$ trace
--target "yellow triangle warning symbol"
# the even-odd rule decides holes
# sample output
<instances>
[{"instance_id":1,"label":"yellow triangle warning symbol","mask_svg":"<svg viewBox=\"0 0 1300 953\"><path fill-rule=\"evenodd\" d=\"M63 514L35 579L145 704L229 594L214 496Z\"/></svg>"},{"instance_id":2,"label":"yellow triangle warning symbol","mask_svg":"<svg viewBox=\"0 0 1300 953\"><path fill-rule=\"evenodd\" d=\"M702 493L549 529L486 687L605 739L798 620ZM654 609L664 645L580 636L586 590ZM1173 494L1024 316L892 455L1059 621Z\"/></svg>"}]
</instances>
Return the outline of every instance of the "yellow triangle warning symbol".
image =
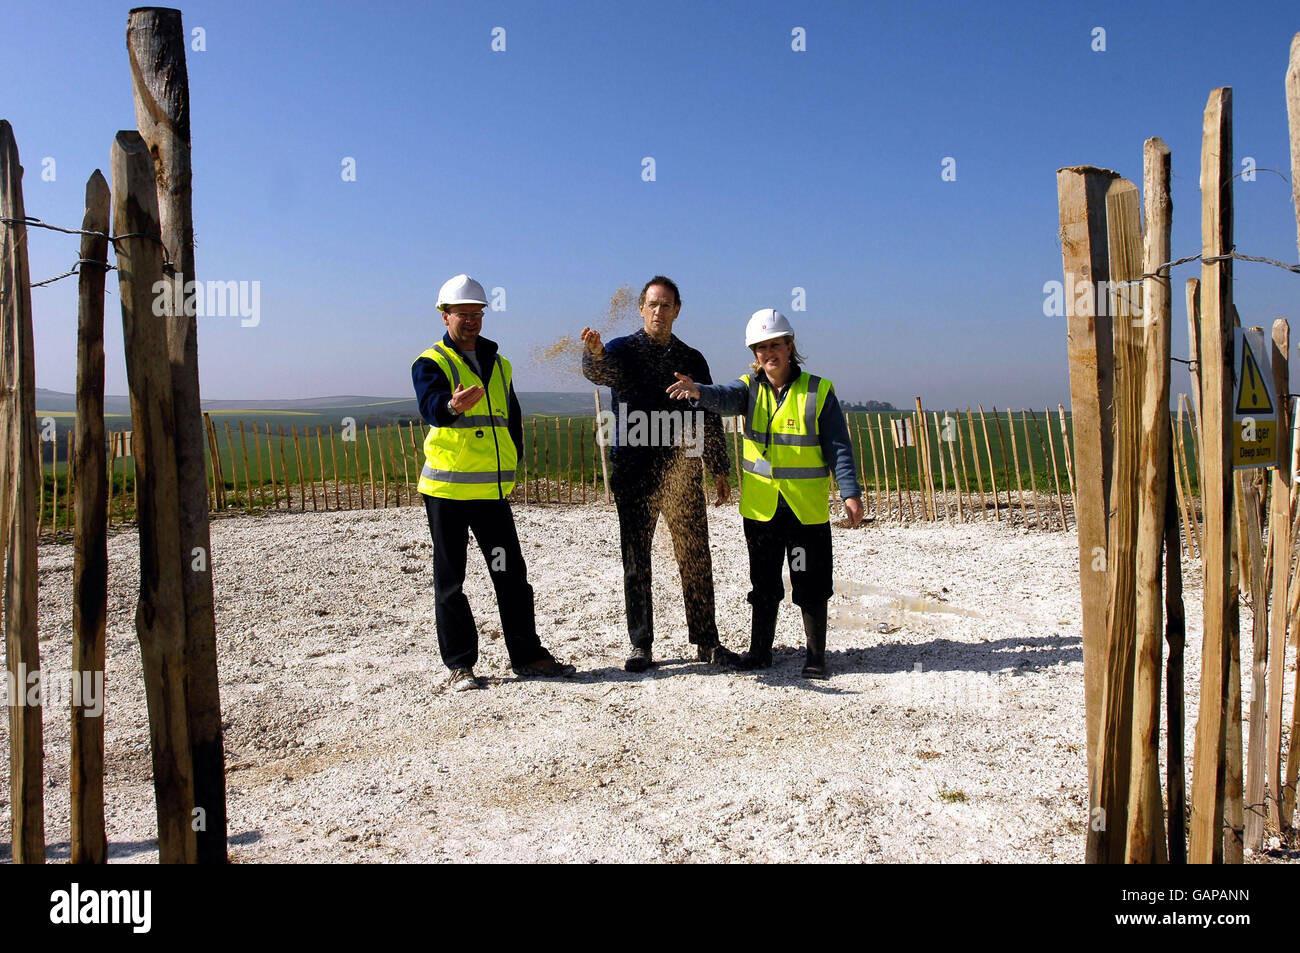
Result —
<instances>
[{"instance_id":1,"label":"yellow triangle warning symbol","mask_svg":"<svg viewBox=\"0 0 1300 953\"><path fill-rule=\"evenodd\" d=\"M1270 415L1275 411L1252 348L1246 342L1243 348L1241 367L1238 377L1238 391L1236 405L1236 414L1257 414Z\"/></svg>"}]
</instances>

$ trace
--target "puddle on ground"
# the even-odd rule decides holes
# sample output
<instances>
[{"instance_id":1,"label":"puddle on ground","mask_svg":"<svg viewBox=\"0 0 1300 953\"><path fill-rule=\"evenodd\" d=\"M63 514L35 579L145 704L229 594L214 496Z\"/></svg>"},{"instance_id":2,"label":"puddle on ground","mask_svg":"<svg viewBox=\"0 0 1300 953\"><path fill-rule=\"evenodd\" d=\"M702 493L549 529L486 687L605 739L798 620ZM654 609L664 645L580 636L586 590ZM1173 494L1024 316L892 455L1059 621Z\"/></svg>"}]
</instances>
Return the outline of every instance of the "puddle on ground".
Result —
<instances>
[{"instance_id":1,"label":"puddle on ground","mask_svg":"<svg viewBox=\"0 0 1300 953\"><path fill-rule=\"evenodd\" d=\"M975 618L980 617L977 612L948 604L934 599L902 593L864 582L836 579L834 583L834 594L850 598L850 606L831 606L830 617L838 628L868 629L887 634L901 629L907 613L926 614L943 614ZM878 607L869 615L862 604L868 596L885 596L890 601L882 614ZM791 602L791 591L787 575L785 603Z\"/></svg>"}]
</instances>

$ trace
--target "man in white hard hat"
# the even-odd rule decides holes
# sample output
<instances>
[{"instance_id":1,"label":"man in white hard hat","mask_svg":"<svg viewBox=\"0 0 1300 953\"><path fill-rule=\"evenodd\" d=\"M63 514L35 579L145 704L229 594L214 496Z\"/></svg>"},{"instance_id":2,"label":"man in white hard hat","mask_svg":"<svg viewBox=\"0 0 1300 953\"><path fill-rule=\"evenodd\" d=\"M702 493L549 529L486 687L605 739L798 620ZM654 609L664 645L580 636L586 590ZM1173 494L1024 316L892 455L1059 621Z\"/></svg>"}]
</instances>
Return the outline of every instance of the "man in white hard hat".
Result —
<instances>
[{"instance_id":1,"label":"man in white hard hat","mask_svg":"<svg viewBox=\"0 0 1300 953\"><path fill-rule=\"evenodd\" d=\"M739 667L747 669L770 666L778 610L785 593L781 570L783 559L789 563L793 602L801 608L808 648L802 675L810 679L826 678L825 651L829 597L833 594L832 545L829 521L829 481L833 472L852 527L861 521L863 509L848 429L831 381L803 372L792 326L782 313L770 308L755 312L747 324L745 340L755 357L750 373L731 383L711 386L680 372L667 394L678 399L693 398L701 407L728 415L745 415L741 511L750 561L752 620L750 649L741 656Z\"/></svg>"},{"instance_id":2,"label":"man in white hard hat","mask_svg":"<svg viewBox=\"0 0 1300 953\"><path fill-rule=\"evenodd\" d=\"M511 364L499 354L497 344L479 335L487 303L483 285L463 273L446 281L439 290L437 304L447 331L440 342L422 353L412 366L413 382L422 418L430 427L424 446L426 459L419 480L433 543L436 627L441 657L450 671L448 683L453 692L480 687L472 670L478 659L478 632L462 586L466 569L468 534L472 531L484 557L496 593L505 644L514 672L521 676L570 676L575 667L558 663L540 643L535 626L534 600L507 495L513 490L517 462L522 456L522 414L513 388Z\"/></svg>"},{"instance_id":3,"label":"man in white hard hat","mask_svg":"<svg viewBox=\"0 0 1300 953\"><path fill-rule=\"evenodd\" d=\"M729 498L728 461L720 416L702 413L703 441L693 456L681 442L636 440L636 428L625 428L628 439L614 442L611 485L618 511L628 630L632 648L624 669L638 673L654 665L651 560L651 542L660 512L669 527L682 584L690 642L695 645L697 660L730 665L737 657L720 644L715 617L714 592L706 504L702 489L701 456L714 478L718 506ZM610 387L615 416L622 418L654 419L658 415L680 413L664 395L675 369L686 368L699 380L711 380L706 359L671 333L682 306L678 286L668 278L658 274L645 284L637 301L645 327L641 331L603 343L598 331L584 327L582 369L588 381Z\"/></svg>"}]
</instances>

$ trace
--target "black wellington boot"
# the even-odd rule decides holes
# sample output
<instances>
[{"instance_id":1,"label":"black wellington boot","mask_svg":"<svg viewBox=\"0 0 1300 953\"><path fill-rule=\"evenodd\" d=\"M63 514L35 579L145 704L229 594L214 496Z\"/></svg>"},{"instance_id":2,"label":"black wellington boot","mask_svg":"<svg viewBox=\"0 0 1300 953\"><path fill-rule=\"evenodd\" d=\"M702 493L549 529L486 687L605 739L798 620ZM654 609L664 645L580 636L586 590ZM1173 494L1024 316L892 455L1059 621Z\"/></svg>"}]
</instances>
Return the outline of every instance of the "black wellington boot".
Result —
<instances>
[{"instance_id":1,"label":"black wellington boot","mask_svg":"<svg viewBox=\"0 0 1300 953\"><path fill-rule=\"evenodd\" d=\"M779 608L779 603L769 604L753 604L751 627L751 641L750 648L736 659L736 667L743 670L751 670L757 668L768 668L772 663L772 651Z\"/></svg>"},{"instance_id":2,"label":"black wellington boot","mask_svg":"<svg viewBox=\"0 0 1300 953\"><path fill-rule=\"evenodd\" d=\"M819 680L826 679L825 652L827 625L827 605L824 603L812 611L804 609L802 613L807 643L806 661L802 671L802 676L808 679Z\"/></svg>"}]
</instances>

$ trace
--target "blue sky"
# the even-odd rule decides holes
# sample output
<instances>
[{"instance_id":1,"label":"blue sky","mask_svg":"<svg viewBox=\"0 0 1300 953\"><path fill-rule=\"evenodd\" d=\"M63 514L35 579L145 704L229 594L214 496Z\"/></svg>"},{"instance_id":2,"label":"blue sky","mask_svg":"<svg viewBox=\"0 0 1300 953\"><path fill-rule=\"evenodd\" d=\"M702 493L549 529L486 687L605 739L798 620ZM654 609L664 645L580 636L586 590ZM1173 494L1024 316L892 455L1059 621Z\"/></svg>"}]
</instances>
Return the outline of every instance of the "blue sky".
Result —
<instances>
[{"instance_id":1,"label":"blue sky","mask_svg":"<svg viewBox=\"0 0 1300 953\"><path fill-rule=\"evenodd\" d=\"M506 291L506 310L489 312L484 329L514 361L519 390L581 390L575 362L540 363L536 349L601 318L613 290L662 271L679 281L685 303L675 331L705 354L719 380L744 371L743 325L751 311L771 305L790 316L812 369L834 380L843 399L1035 407L1069 401L1064 319L1043 317L1043 283L1062 278L1054 171L1063 165L1106 165L1140 183L1143 139L1161 135L1173 151L1174 255L1199 252L1199 156L1202 108L1214 86L1234 87L1236 157L1290 173L1283 74L1300 7L1268 0L1235 10L1211 3L801 4L192 3L183 6L186 29L203 28L206 50L190 52L198 279L261 282L260 324L244 328L236 316L200 319L201 387L206 398L288 398L341 394L410 395L409 363L442 332L432 304L440 282L462 270ZM0 79L24 164L27 213L57 224L80 225L86 177L107 164L114 132L135 126L125 45L126 4L91 2L8 6ZM1236 242L1242 252L1296 261L1296 225L1287 182L1266 172L1236 186ZM34 292L38 387L75 389L76 287L74 278ZM1300 275L1238 262L1236 299L1246 325L1299 319ZM31 232L32 280L66 271L77 254L76 238ZM107 390L126 393L116 279L109 276ZM1187 356L1182 292L1175 293L1174 355ZM806 52L791 50L793 28L806 30ZM793 288L806 289L806 311L791 310ZM944 157L956 159L956 181L941 180ZM343 158L356 159L356 182L342 180ZM505 52L491 50L493 28L505 28ZM1092 51L1093 28L1105 28L1106 51ZM655 158L655 182L642 181L645 156ZM44 158L55 159L55 181L42 181ZM1194 264L1176 271L1177 286L1200 271ZM1187 390L1186 372L1175 366L1174 390Z\"/></svg>"}]
</instances>

